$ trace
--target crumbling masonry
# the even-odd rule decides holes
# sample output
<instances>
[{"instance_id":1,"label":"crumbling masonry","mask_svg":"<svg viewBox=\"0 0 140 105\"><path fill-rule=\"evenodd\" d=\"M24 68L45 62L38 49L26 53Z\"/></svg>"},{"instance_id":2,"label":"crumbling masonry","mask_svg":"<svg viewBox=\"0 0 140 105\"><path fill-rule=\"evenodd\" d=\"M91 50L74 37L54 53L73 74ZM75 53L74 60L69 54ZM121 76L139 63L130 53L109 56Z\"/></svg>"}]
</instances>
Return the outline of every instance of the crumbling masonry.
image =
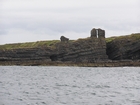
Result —
<instances>
[{"instance_id":1,"label":"crumbling masonry","mask_svg":"<svg viewBox=\"0 0 140 105\"><path fill-rule=\"evenodd\" d=\"M105 30L99 29L95 29L94 27L91 31L91 37L93 37L97 38L98 36L98 38L102 37L105 38Z\"/></svg>"}]
</instances>

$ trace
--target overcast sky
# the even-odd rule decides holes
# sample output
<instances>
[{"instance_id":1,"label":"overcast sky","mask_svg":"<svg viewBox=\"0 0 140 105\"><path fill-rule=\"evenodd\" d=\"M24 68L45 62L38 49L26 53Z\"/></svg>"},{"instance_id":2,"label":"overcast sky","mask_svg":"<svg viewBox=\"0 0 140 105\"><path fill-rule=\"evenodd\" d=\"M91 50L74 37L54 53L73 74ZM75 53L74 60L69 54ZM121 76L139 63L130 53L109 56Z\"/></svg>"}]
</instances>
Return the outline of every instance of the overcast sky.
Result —
<instances>
[{"instance_id":1,"label":"overcast sky","mask_svg":"<svg viewBox=\"0 0 140 105\"><path fill-rule=\"evenodd\" d=\"M71 39L85 38L90 36L90 30L93 28L101 28L105 30L106 32L106 37L114 36L123 35L134 33L140 33L140 0L0 0L0 44L12 43L27 42L37 41L44 40L55 40L53 39L59 40L62 35L67 37Z\"/></svg>"}]
</instances>

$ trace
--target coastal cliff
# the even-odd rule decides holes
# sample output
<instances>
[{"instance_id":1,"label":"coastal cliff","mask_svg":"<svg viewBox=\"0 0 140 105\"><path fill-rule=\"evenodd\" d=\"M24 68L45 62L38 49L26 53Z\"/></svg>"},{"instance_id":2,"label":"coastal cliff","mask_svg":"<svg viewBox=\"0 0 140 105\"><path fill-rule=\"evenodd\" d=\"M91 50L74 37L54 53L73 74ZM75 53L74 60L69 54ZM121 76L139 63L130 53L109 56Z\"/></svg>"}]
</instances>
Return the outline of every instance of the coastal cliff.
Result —
<instances>
[{"instance_id":1,"label":"coastal cliff","mask_svg":"<svg viewBox=\"0 0 140 105\"><path fill-rule=\"evenodd\" d=\"M99 67L106 66L140 66L140 34L134 34L126 36L117 37L105 38L105 31L101 29L95 29L95 28L91 30L91 34L90 37L82 39L74 40L68 40L70 39L63 36L62 35L59 42L58 40L52 41L46 41L34 42L26 43L12 44L0 45L0 65L67 65L76 66L74 65L81 66L101 66Z\"/></svg>"},{"instance_id":2,"label":"coastal cliff","mask_svg":"<svg viewBox=\"0 0 140 105\"><path fill-rule=\"evenodd\" d=\"M137 34L133 34L125 36L116 37L108 38L112 41L107 42L107 54L109 58L109 59L114 60L140 60L140 33L135 33Z\"/></svg>"},{"instance_id":3,"label":"coastal cliff","mask_svg":"<svg viewBox=\"0 0 140 105\"><path fill-rule=\"evenodd\" d=\"M73 62L77 63L82 62L90 63L98 61L105 61L109 58L108 57L106 54L106 48L105 35L105 31L100 29L94 29L91 31L91 35L89 38L74 40L76 41L69 41L69 39L63 36L60 37L61 41L60 41L56 43L52 46L40 46L33 48L18 48L12 49L12 48L7 50L5 49L1 49L0 52L0 61L1 63L5 62L15 62L15 64L22 64L26 62L38 62L42 63L46 62ZM93 31L98 31L98 35L96 32Z\"/></svg>"}]
</instances>

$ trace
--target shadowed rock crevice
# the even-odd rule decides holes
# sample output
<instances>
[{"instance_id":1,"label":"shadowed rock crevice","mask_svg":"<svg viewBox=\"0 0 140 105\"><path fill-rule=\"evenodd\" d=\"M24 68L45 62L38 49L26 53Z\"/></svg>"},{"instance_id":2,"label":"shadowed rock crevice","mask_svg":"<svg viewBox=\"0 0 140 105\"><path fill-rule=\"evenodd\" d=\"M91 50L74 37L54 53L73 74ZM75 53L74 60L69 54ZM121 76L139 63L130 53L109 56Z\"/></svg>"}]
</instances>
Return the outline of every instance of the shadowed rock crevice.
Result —
<instances>
[{"instance_id":1,"label":"shadowed rock crevice","mask_svg":"<svg viewBox=\"0 0 140 105\"><path fill-rule=\"evenodd\" d=\"M51 55L50 57L51 61L57 61L58 59L57 55Z\"/></svg>"}]
</instances>

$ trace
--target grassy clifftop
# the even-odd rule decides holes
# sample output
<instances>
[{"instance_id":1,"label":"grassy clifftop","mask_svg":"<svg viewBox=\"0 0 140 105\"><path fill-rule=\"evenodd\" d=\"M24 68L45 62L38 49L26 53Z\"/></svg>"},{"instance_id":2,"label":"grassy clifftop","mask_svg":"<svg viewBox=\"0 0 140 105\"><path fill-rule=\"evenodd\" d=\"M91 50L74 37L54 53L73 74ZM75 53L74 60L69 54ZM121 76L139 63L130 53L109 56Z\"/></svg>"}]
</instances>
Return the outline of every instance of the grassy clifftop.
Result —
<instances>
[{"instance_id":1,"label":"grassy clifftop","mask_svg":"<svg viewBox=\"0 0 140 105\"><path fill-rule=\"evenodd\" d=\"M106 43L112 42L114 40L126 40L124 39L129 40L134 40L135 41L140 39L140 33L136 33L136 34L127 35L123 36L113 37L106 38Z\"/></svg>"},{"instance_id":2,"label":"grassy clifftop","mask_svg":"<svg viewBox=\"0 0 140 105\"><path fill-rule=\"evenodd\" d=\"M8 50L12 49L25 48L30 48L43 47L50 47L54 45L59 42L61 41L58 40L53 40L49 41L42 41L32 42L22 43L18 43L10 44L0 45L0 50Z\"/></svg>"},{"instance_id":3,"label":"grassy clifftop","mask_svg":"<svg viewBox=\"0 0 140 105\"><path fill-rule=\"evenodd\" d=\"M8 50L22 48L29 48L44 47L52 47L56 44L60 42L60 40L52 40L48 41L42 41L32 42L22 43L18 43L10 44L0 45L0 50ZM133 34L124 36L114 37L107 38L105 39L107 44L108 43L109 43L113 41L114 40L125 40L123 39L131 40L135 41L140 39L140 33L136 33L138 34Z\"/></svg>"}]
</instances>

